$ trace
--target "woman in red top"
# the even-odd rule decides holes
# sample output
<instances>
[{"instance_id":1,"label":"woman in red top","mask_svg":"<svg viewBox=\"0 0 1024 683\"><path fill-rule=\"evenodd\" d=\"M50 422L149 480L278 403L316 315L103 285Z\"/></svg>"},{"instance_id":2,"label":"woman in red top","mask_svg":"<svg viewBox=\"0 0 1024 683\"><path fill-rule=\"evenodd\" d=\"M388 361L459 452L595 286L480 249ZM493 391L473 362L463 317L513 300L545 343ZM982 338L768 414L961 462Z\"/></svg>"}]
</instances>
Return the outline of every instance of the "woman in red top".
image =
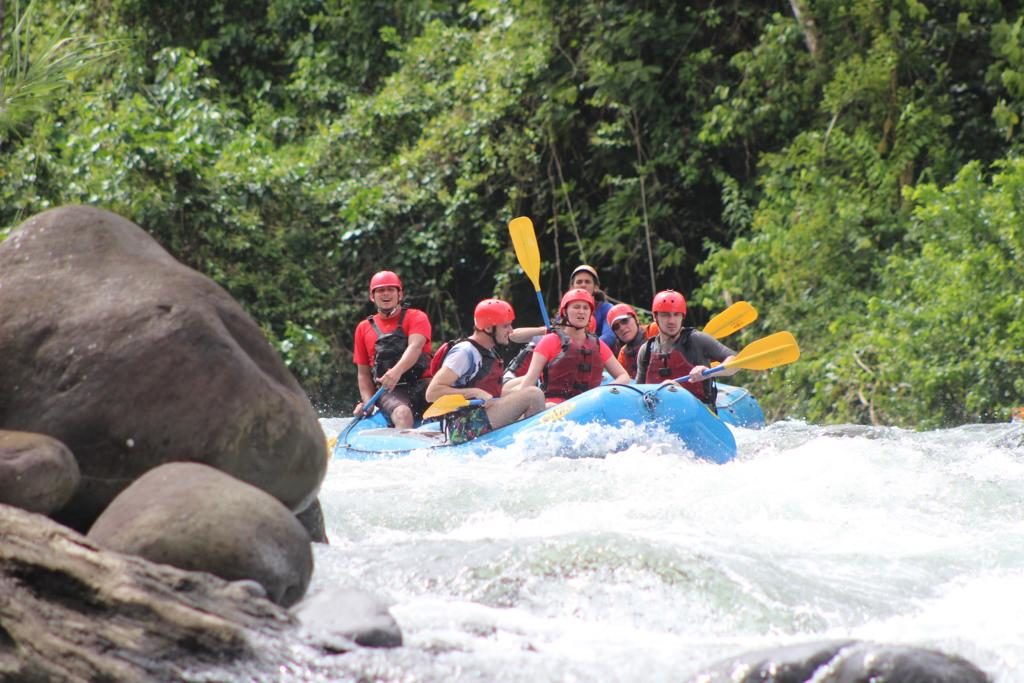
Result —
<instances>
[{"instance_id":1,"label":"woman in red top","mask_svg":"<svg viewBox=\"0 0 1024 683\"><path fill-rule=\"evenodd\" d=\"M612 375L614 384L627 384L631 379L605 343L587 330L595 308L595 301L590 293L582 289L573 289L566 293L561 300L559 311L563 324L562 328L541 338L534 350L529 369L522 379L521 386L534 386L538 380L544 379L542 386L548 405L554 405L599 385L602 378L602 370L606 370Z\"/></svg>"}]
</instances>

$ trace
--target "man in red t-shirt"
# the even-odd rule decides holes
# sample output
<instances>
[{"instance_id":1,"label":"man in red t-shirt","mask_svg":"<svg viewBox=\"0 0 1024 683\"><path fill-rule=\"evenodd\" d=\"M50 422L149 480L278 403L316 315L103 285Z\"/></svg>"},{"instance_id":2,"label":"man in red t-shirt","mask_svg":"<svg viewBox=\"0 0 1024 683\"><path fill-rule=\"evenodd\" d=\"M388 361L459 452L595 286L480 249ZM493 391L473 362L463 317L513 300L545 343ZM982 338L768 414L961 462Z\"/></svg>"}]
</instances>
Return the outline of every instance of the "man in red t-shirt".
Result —
<instances>
[{"instance_id":1,"label":"man in red t-shirt","mask_svg":"<svg viewBox=\"0 0 1024 683\"><path fill-rule=\"evenodd\" d=\"M379 385L387 390L376 403L379 408L397 429L413 428L414 418L423 408L422 388L419 381L429 364L431 345L431 324L422 310L401 307L404 293L400 278L392 271L380 271L370 279L370 299L378 309L376 314L360 322L355 331L353 361L357 367L357 378L361 401L354 410L354 415L361 416L363 404L373 396Z\"/></svg>"}]
</instances>

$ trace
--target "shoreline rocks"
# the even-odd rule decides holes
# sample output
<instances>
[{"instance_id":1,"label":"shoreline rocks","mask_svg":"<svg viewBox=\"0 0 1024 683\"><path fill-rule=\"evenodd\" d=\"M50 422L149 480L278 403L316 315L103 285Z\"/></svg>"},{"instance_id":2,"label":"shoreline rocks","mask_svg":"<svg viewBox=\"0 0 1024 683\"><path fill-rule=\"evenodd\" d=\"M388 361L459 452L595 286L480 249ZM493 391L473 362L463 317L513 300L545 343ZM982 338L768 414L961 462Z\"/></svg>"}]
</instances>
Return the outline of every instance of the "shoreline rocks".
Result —
<instances>
[{"instance_id":1,"label":"shoreline rocks","mask_svg":"<svg viewBox=\"0 0 1024 683\"><path fill-rule=\"evenodd\" d=\"M779 647L740 654L717 663L686 679L690 683L991 683L989 676L967 660L926 648L848 640L831 640Z\"/></svg>"},{"instance_id":2,"label":"shoreline rocks","mask_svg":"<svg viewBox=\"0 0 1024 683\"><path fill-rule=\"evenodd\" d=\"M5 504L48 515L59 509L70 500L80 481L80 474L76 460L70 450L61 442L51 437L41 434L0 430L0 504Z\"/></svg>"},{"instance_id":3,"label":"shoreline rocks","mask_svg":"<svg viewBox=\"0 0 1024 683\"><path fill-rule=\"evenodd\" d=\"M270 493L295 513L306 509L315 498L327 465L325 437L310 401L255 322L229 294L210 279L178 262L141 228L121 216L90 206L67 206L40 213L18 226L0 246L0 384L5 390L0 403L0 428L45 434L64 443L76 458L82 479L71 500L55 518L83 532L118 493L149 469L173 460L205 463Z\"/></svg>"},{"instance_id":4,"label":"shoreline rocks","mask_svg":"<svg viewBox=\"0 0 1024 683\"><path fill-rule=\"evenodd\" d=\"M259 596L247 583L229 583L206 573L190 572L101 549L81 535L42 516L0 504L0 617L0 680L181 680L185 671L222 668L239 661L263 662L265 653L261 643L276 643L283 649L287 634L297 623L286 610Z\"/></svg>"}]
</instances>

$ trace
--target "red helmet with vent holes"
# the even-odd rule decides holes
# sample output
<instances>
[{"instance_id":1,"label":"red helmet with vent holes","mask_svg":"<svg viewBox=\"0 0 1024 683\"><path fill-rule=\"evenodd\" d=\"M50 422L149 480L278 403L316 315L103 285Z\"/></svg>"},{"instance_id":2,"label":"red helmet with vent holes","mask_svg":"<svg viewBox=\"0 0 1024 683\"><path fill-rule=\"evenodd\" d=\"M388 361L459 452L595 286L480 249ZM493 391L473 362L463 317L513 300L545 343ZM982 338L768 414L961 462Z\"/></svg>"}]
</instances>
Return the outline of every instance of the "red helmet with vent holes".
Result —
<instances>
[{"instance_id":1,"label":"red helmet with vent holes","mask_svg":"<svg viewBox=\"0 0 1024 683\"><path fill-rule=\"evenodd\" d=\"M653 313L664 312L678 312L685 316L687 309L686 301L682 294L673 290L665 290L660 292L653 298L652 309Z\"/></svg>"},{"instance_id":2,"label":"red helmet with vent holes","mask_svg":"<svg viewBox=\"0 0 1024 683\"><path fill-rule=\"evenodd\" d=\"M559 308L559 315L564 318L566 310L569 304L581 301L587 303L590 307L592 314L596 307L595 301L592 295L584 289L577 288L570 290L562 297Z\"/></svg>"},{"instance_id":3,"label":"red helmet with vent holes","mask_svg":"<svg viewBox=\"0 0 1024 683\"><path fill-rule=\"evenodd\" d=\"M633 308L629 305L624 303L620 303L609 309L606 320L609 327L613 326L615 322L622 318L631 317L638 321L638 318Z\"/></svg>"},{"instance_id":4,"label":"red helmet with vent holes","mask_svg":"<svg viewBox=\"0 0 1024 683\"><path fill-rule=\"evenodd\" d=\"M369 292L371 300L375 289L386 287L395 287L401 290L403 289L402 282L395 272L385 270L377 273L372 276L369 287Z\"/></svg>"},{"instance_id":5,"label":"red helmet with vent holes","mask_svg":"<svg viewBox=\"0 0 1024 683\"><path fill-rule=\"evenodd\" d=\"M495 298L491 298L480 301L475 308L474 317L474 324L477 329L483 330L500 325L512 323L515 317L514 310L510 304L500 299Z\"/></svg>"}]
</instances>

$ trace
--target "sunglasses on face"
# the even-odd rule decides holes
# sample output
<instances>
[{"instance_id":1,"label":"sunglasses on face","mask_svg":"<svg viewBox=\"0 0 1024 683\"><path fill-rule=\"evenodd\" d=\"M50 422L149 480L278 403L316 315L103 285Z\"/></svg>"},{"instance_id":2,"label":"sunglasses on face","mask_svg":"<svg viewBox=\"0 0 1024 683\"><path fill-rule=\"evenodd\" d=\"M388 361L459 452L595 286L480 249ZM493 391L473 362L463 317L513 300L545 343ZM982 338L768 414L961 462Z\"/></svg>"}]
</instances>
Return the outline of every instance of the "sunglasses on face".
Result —
<instances>
[{"instance_id":1,"label":"sunglasses on face","mask_svg":"<svg viewBox=\"0 0 1024 683\"><path fill-rule=\"evenodd\" d=\"M615 322L612 324L612 328L613 332L617 331L628 323L628 319L624 319Z\"/></svg>"}]
</instances>

